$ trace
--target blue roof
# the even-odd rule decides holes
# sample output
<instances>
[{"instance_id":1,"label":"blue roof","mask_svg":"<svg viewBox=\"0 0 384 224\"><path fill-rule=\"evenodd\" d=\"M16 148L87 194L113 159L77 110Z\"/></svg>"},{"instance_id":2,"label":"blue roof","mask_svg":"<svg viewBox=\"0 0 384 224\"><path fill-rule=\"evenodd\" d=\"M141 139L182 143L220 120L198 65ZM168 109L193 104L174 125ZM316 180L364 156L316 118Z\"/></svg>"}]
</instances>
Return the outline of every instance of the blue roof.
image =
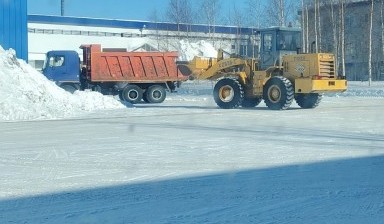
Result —
<instances>
[{"instance_id":1,"label":"blue roof","mask_svg":"<svg viewBox=\"0 0 384 224\"><path fill-rule=\"evenodd\" d=\"M150 30L180 31L185 32L194 32L209 33L210 29L216 33L229 34L241 34L243 35L252 34L255 29L251 28L240 28L233 26L215 26L192 24L178 24L166 22L156 22L142 21L128 20L106 19L88 18L76 17L58 16L36 15L28 15L28 22L33 23L57 24L66 25L88 26L97 27L125 28L126 29L140 29L144 28Z\"/></svg>"}]
</instances>

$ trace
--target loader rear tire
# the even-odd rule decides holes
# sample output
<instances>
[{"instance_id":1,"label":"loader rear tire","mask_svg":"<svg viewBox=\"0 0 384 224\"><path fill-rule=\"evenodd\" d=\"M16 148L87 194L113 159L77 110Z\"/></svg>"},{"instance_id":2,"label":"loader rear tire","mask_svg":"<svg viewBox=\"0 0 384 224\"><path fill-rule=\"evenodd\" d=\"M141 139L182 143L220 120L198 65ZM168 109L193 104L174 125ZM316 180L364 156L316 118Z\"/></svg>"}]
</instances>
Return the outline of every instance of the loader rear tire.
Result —
<instances>
[{"instance_id":1,"label":"loader rear tire","mask_svg":"<svg viewBox=\"0 0 384 224\"><path fill-rule=\"evenodd\" d=\"M239 82L239 81L233 78L223 78L218 81L215 86L214 89L213 93L214 99L217 105L221 108L225 109L229 109L238 108L242 103L244 96L244 92L243 88Z\"/></svg>"},{"instance_id":2,"label":"loader rear tire","mask_svg":"<svg viewBox=\"0 0 384 224\"><path fill-rule=\"evenodd\" d=\"M291 104L293 100L294 96L294 90L292 84L287 78L280 76L276 76L271 78L266 82L266 83L263 90L263 96L265 103L269 109L274 110L284 110L288 108Z\"/></svg>"},{"instance_id":3,"label":"loader rear tire","mask_svg":"<svg viewBox=\"0 0 384 224\"><path fill-rule=\"evenodd\" d=\"M314 108L318 106L322 98L322 95L317 93L310 93L306 94L300 93L295 95L295 100L298 105L302 108L307 109Z\"/></svg>"},{"instance_id":4,"label":"loader rear tire","mask_svg":"<svg viewBox=\"0 0 384 224\"><path fill-rule=\"evenodd\" d=\"M261 98L244 98L241 105L244 108L250 108L255 107L261 102Z\"/></svg>"}]
</instances>

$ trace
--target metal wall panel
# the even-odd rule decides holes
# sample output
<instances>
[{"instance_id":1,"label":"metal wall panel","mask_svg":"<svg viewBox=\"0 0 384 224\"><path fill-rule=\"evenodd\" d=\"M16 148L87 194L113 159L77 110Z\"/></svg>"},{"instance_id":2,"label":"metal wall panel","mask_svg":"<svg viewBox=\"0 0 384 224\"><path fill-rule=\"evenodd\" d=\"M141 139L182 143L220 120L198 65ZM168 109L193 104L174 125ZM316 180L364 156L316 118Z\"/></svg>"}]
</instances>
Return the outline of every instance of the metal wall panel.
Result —
<instances>
[{"instance_id":1,"label":"metal wall panel","mask_svg":"<svg viewBox=\"0 0 384 224\"><path fill-rule=\"evenodd\" d=\"M11 48L15 49L17 53L17 57L26 60L28 59L28 43L27 20L27 0L0 0L0 45L5 49Z\"/></svg>"},{"instance_id":2,"label":"metal wall panel","mask_svg":"<svg viewBox=\"0 0 384 224\"><path fill-rule=\"evenodd\" d=\"M91 26L98 27L112 27L116 28L139 29L137 30L144 28L150 30L154 30L175 31L179 30L185 32L199 32L208 33L210 28L214 28L207 25L185 24L179 24L179 27L176 23L162 22L132 21L128 20L106 19L87 18L69 17L56 16L38 15L28 15L28 22L33 23L41 23L65 25ZM215 25L215 33L232 34L240 34L249 35L253 33L256 29L243 27L239 28L235 26L229 26Z\"/></svg>"}]
</instances>

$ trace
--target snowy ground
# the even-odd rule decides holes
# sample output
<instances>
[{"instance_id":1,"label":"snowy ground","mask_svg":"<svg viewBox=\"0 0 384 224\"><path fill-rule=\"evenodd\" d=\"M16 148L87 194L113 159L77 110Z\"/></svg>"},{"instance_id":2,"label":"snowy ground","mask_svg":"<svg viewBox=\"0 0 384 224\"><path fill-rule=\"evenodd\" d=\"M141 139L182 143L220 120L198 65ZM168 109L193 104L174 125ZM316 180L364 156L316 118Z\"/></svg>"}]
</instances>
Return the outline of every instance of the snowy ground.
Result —
<instances>
[{"instance_id":1,"label":"snowy ground","mask_svg":"<svg viewBox=\"0 0 384 224\"><path fill-rule=\"evenodd\" d=\"M77 92L73 95L62 90L22 61L17 60L12 51L5 51L0 49L0 223L226 223L383 223L384 217L384 101L384 82L375 82L372 87L360 82L350 83L348 91L342 94L327 94L318 108L308 110L300 109L295 103L287 111L270 111L263 104L253 109L224 110L216 107L211 95L213 83L209 82L185 82L178 93L170 94L164 103L156 105L139 104L134 107L126 107L114 98L90 92Z\"/></svg>"},{"instance_id":2,"label":"snowy ground","mask_svg":"<svg viewBox=\"0 0 384 224\"><path fill-rule=\"evenodd\" d=\"M318 108L309 110L299 109L296 103L287 111L269 111L263 103L254 109L223 110L217 108L210 94L211 83L186 83L179 93L170 95L162 105L138 105L133 108L102 110L58 120L0 122L0 223L349 223L382 223L384 218L384 107L381 82L370 88L364 83L352 83L349 91L342 96L326 96Z\"/></svg>"}]
</instances>

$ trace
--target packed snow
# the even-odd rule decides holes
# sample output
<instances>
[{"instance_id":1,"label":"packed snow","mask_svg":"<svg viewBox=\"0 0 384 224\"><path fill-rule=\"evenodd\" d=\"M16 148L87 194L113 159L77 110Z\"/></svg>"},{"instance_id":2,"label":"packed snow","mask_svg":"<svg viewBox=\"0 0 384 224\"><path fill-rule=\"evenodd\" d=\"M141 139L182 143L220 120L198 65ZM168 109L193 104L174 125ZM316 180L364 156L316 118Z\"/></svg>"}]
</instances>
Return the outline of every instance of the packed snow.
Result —
<instances>
[{"instance_id":1,"label":"packed snow","mask_svg":"<svg viewBox=\"0 0 384 224\"><path fill-rule=\"evenodd\" d=\"M22 61L15 59L14 52L1 50L0 61L0 223L198 223L341 223L352 224L369 223L380 224L384 218L384 115L383 93L384 83L375 81L370 88L366 82L351 82L347 92L340 94L327 94L316 109L302 110L295 102L287 111L270 111L263 102L255 108L227 110L219 109L214 102L211 95L214 82L206 81L186 81L176 93L169 94L163 104L139 104L132 108L127 108L114 98L90 92L77 92L73 95L60 89Z\"/></svg>"},{"instance_id":2,"label":"packed snow","mask_svg":"<svg viewBox=\"0 0 384 224\"><path fill-rule=\"evenodd\" d=\"M209 43L203 40L195 42L185 41L187 40L180 40L178 48L178 52L180 52L180 60L183 61L188 61L192 60L195 56L208 57L217 57L217 51L212 44Z\"/></svg>"},{"instance_id":3,"label":"packed snow","mask_svg":"<svg viewBox=\"0 0 384 224\"><path fill-rule=\"evenodd\" d=\"M124 108L123 104L111 97L104 96L99 93L93 92L82 92L78 91L73 94L67 92L60 88L54 83L50 81L43 75L21 60L17 59L15 55L15 51L11 49L6 51L0 47L0 96L0 120L24 120L43 119L62 118L96 110Z\"/></svg>"}]
</instances>

